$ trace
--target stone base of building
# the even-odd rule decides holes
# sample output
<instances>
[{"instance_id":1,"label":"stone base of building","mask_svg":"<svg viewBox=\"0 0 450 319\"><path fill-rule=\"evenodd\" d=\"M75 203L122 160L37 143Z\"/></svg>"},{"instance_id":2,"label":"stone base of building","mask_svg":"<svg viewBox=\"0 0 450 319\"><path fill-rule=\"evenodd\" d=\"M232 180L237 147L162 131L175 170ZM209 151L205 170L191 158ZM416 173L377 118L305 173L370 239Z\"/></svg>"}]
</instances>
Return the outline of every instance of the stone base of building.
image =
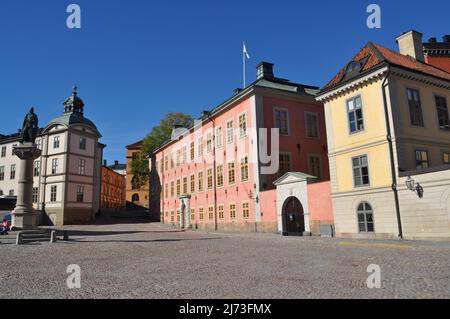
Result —
<instances>
[{"instance_id":1,"label":"stone base of building","mask_svg":"<svg viewBox=\"0 0 450 319\"><path fill-rule=\"evenodd\" d=\"M321 234L321 226L324 225L334 225L334 221L332 220L314 220L316 221L311 220L310 223L310 232L311 232L313 236L320 236Z\"/></svg>"},{"instance_id":2,"label":"stone base of building","mask_svg":"<svg viewBox=\"0 0 450 319\"><path fill-rule=\"evenodd\" d=\"M95 220L95 213L90 209L63 209L65 210L57 209L47 209L44 217L51 225L58 226L72 225L83 224L89 223Z\"/></svg>"},{"instance_id":3,"label":"stone base of building","mask_svg":"<svg viewBox=\"0 0 450 319\"><path fill-rule=\"evenodd\" d=\"M242 233L277 233L278 229L276 222L261 222L257 223L251 222L246 223L220 223L219 222L217 232ZM207 231L215 232L215 228L214 224L194 224L188 229ZM178 228L180 224L174 223L170 224L171 225Z\"/></svg>"}]
</instances>

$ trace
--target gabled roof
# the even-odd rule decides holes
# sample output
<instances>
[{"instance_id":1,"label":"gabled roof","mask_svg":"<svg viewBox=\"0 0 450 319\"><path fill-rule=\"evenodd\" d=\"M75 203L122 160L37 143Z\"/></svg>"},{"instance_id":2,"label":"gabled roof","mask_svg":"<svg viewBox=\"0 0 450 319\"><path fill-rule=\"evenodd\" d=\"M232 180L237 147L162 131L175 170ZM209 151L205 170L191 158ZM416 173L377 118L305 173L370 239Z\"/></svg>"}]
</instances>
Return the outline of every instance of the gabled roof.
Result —
<instances>
[{"instance_id":1,"label":"gabled roof","mask_svg":"<svg viewBox=\"0 0 450 319\"><path fill-rule=\"evenodd\" d=\"M273 183L276 186L289 183L300 182L317 179L318 178L304 173L298 172L288 172L278 179Z\"/></svg>"},{"instance_id":2,"label":"gabled roof","mask_svg":"<svg viewBox=\"0 0 450 319\"><path fill-rule=\"evenodd\" d=\"M409 56L403 55L380 45L370 42L365 46L364 46L352 60L327 84L322 88L321 92L328 91L333 88L337 87L342 84L350 82L363 74L366 74L377 67L385 63L407 69L411 71L420 73L442 79L450 82L450 73L425 63L419 61ZM358 71L347 72L349 66L356 63L358 66Z\"/></svg>"},{"instance_id":3,"label":"gabled roof","mask_svg":"<svg viewBox=\"0 0 450 319\"><path fill-rule=\"evenodd\" d=\"M141 148L141 146L143 142L143 140L141 140L139 141L134 143L126 146L126 149L137 149Z\"/></svg>"}]
</instances>

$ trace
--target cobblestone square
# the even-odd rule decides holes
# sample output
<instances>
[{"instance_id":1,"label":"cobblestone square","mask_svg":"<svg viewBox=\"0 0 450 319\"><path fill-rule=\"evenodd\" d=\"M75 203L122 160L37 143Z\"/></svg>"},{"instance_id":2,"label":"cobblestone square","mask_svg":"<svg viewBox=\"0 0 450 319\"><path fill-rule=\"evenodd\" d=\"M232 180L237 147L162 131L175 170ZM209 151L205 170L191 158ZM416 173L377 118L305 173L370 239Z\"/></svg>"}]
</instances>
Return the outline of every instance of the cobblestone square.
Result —
<instances>
[{"instance_id":1,"label":"cobblestone square","mask_svg":"<svg viewBox=\"0 0 450 319\"><path fill-rule=\"evenodd\" d=\"M338 239L283 237L273 234L227 234L190 231L183 232L156 223L152 224L136 222L112 225L74 226L62 228L72 233L70 241L53 244L38 244L19 246L1 245L0 274L0 298L266 298L450 298L450 243L435 242L357 241ZM381 267L382 288L378 289L367 289L367 267L373 263ZM81 267L81 289L67 289L67 265L76 264Z\"/></svg>"}]
</instances>

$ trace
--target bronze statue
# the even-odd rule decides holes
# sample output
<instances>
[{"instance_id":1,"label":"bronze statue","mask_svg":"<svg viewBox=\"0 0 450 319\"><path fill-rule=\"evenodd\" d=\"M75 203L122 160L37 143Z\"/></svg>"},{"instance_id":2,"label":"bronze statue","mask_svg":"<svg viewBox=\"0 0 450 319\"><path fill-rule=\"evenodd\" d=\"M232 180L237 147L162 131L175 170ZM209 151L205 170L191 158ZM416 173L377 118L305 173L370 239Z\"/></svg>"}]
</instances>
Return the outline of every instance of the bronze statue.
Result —
<instances>
[{"instance_id":1,"label":"bronze statue","mask_svg":"<svg viewBox=\"0 0 450 319\"><path fill-rule=\"evenodd\" d=\"M38 131L38 118L36 114L34 112L34 108L31 108L28 114L26 115L24 120L23 125L21 132L21 143L35 143L35 141Z\"/></svg>"}]
</instances>

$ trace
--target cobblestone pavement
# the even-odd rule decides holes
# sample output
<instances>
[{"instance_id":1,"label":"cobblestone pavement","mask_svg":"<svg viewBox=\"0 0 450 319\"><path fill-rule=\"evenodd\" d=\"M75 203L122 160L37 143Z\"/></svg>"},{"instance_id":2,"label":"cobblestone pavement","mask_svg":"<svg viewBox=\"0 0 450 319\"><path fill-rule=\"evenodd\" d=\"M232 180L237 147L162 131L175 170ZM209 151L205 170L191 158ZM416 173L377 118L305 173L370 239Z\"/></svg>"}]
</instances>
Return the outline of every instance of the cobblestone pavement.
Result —
<instances>
[{"instance_id":1,"label":"cobblestone pavement","mask_svg":"<svg viewBox=\"0 0 450 319\"><path fill-rule=\"evenodd\" d=\"M331 239L282 237L274 234L223 234L188 231L184 233L160 224L133 223L132 224L65 227L74 234L68 242L19 246L7 245L0 246L0 298L271 298L450 298L450 243L382 241L378 242ZM66 285L66 267L71 264L78 264L81 268L81 289L68 289ZM371 263L381 266L382 289L368 289L366 283L368 275L367 268Z\"/></svg>"}]
</instances>

